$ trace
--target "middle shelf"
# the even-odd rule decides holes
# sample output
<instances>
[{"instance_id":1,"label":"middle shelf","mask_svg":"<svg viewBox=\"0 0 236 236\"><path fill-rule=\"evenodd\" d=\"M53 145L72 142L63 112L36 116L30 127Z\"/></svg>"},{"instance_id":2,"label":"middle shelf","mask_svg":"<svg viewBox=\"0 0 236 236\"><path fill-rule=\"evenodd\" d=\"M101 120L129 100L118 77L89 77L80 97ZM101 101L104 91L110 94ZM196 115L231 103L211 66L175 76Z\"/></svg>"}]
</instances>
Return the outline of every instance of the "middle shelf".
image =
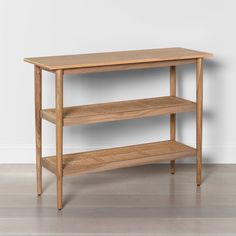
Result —
<instances>
[{"instance_id":1,"label":"middle shelf","mask_svg":"<svg viewBox=\"0 0 236 236\"><path fill-rule=\"evenodd\" d=\"M196 103L178 97L170 96L164 97L159 97L144 99L133 100L114 102L96 104L67 107L63 107L63 125L66 126L80 124L84 124L104 122L112 121L148 117L160 115L171 114L182 112L191 112L196 110ZM55 124L56 122L56 109L45 109L41 111L41 117Z\"/></svg>"}]
</instances>

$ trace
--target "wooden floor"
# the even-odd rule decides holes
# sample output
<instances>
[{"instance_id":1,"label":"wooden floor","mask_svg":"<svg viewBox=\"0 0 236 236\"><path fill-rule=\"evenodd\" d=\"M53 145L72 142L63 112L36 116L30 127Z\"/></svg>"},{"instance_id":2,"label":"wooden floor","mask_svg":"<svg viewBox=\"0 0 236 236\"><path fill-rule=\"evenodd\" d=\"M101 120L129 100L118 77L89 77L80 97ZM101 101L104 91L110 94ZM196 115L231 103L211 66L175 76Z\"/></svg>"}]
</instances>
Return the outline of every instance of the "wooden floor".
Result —
<instances>
[{"instance_id":1,"label":"wooden floor","mask_svg":"<svg viewBox=\"0 0 236 236\"><path fill-rule=\"evenodd\" d=\"M56 185L55 176L46 170L44 172L44 195L40 198L35 196L35 174L33 165L0 165L0 235L111 235L162 235L166 236L179 235L236 235L236 165L204 165L203 183L201 187L195 187L195 165L177 165L177 174L173 176L169 174L167 165L151 165L83 175L64 178L64 199L65 203L63 211L58 212L56 208Z\"/></svg>"}]
</instances>

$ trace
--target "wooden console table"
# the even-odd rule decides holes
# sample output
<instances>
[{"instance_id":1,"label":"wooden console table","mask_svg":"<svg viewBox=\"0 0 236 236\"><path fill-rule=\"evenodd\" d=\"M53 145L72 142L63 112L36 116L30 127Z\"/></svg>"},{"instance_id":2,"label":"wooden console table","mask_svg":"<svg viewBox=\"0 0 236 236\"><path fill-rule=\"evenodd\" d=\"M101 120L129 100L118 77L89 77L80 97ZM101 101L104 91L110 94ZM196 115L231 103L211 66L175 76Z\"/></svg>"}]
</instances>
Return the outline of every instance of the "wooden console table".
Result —
<instances>
[{"instance_id":1,"label":"wooden console table","mask_svg":"<svg viewBox=\"0 0 236 236\"><path fill-rule=\"evenodd\" d=\"M197 164L196 173L196 182L198 186L201 184L202 146L202 119L203 87L203 59L212 55L208 53L181 48L168 48L164 49L160 49L129 51L74 55L30 58L24 60L35 65L35 110L36 132L36 160L37 182L37 194L42 195L42 166L55 174L57 178L57 205L58 209L62 209L62 186L63 176L84 173L107 170L153 163L160 161L170 160L170 170L173 175L175 172L175 159L196 155ZM124 70L154 68L159 67L170 67L170 96L126 101L113 102L100 104L76 106L72 107L63 107L63 74L75 74ZM108 149L63 155L63 126L131 119L161 115L170 114L170 140ZM185 64L196 64L196 103L191 101L176 97L176 66ZM181 112L196 112L196 148L190 147L181 143L176 141L176 113ZM42 109L42 70L46 70L55 74L56 108L50 109ZM42 157L42 118L56 125L56 156Z\"/></svg>"}]
</instances>

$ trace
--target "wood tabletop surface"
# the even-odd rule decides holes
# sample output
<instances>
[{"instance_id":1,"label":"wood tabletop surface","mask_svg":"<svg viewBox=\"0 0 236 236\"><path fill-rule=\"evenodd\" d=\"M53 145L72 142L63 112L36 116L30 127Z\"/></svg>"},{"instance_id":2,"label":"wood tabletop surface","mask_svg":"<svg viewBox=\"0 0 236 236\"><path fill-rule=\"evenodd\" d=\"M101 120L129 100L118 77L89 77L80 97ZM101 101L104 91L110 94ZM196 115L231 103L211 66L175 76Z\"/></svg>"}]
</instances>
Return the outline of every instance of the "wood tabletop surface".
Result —
<instances>
[{"instance_id":1,"label":"wood tabletop surface","mask_svg":"<svg viewBox=\"0 0 236 236\"><path fill-rule=\"evenodd\" d=\"M213 55L210 53L198 51L182 48L177 47L175 48L149 49L143 50L124 51L114 52L95 53L87 54L68 55L56 56L43 57L25 58L24 61L31 63L45 69L51 70L66 69L81 68L94 67L114 65L123 65L141 63L155 62L159 62L177 60L182 60L202 58L210 57Z\"/></svg>"}]
</instances>

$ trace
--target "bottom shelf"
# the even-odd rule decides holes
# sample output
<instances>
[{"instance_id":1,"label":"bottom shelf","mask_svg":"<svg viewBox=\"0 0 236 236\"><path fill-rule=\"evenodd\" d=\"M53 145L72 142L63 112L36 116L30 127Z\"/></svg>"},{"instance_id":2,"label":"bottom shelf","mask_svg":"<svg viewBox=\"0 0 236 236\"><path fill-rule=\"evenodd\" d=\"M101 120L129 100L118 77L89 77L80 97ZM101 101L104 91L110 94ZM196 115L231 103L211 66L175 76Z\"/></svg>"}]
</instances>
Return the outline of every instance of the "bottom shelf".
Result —
<instances>
[{"instance_id":1,"label":"bottom shelf","mask_svg":"<svg viewBox=\"0 0 236 236\"><path fill-rule=\"evenodd\" d=\"M93 151L71 154L67 154L63 155L63 175L72 175L82 173L95 172L128 167L141 165L155 163L161 161L171 160L185 157L190 156L194 156L196 153L196 149L175 141L161 141L163 142L158 142L136 145ZM42 159L42 165L46 168L52 172L56 174L56 156L50 156Z\"/></svg>"}]
</instances>

